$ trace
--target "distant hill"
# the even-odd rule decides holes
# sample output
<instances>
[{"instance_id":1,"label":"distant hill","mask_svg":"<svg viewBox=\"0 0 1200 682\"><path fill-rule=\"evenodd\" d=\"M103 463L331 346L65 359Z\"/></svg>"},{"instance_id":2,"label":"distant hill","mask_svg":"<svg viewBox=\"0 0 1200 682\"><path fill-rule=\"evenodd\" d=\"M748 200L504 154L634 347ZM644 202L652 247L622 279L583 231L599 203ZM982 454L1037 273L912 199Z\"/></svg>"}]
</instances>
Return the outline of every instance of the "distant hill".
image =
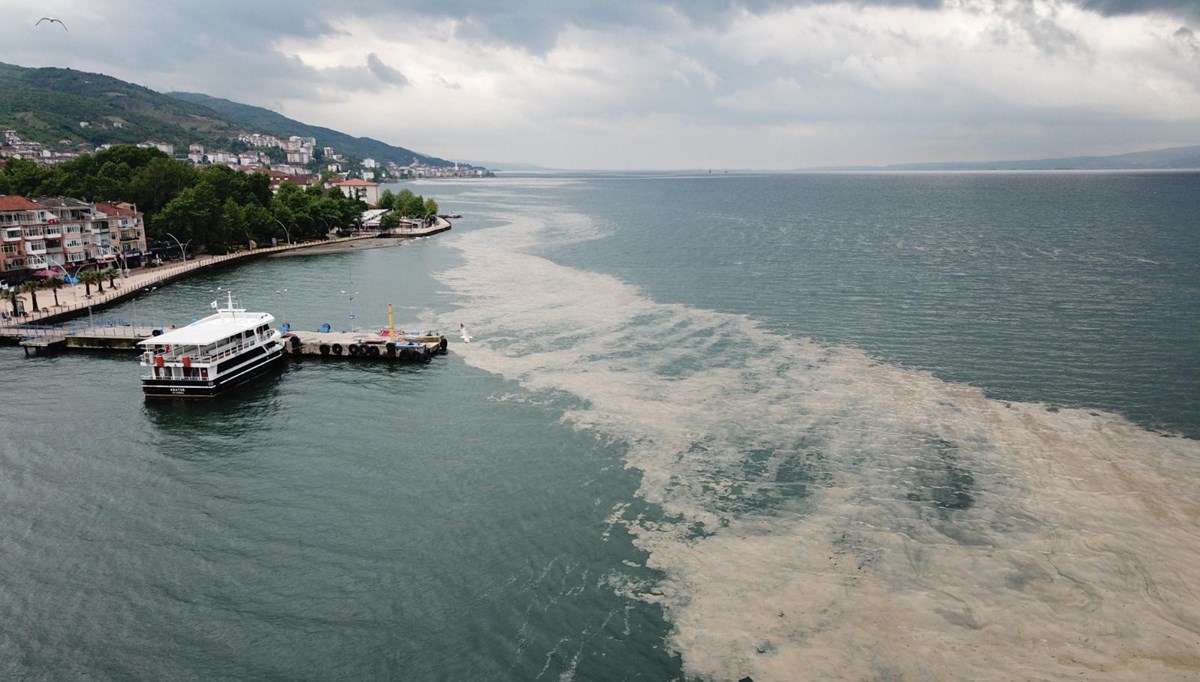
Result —
<instances>
[{"instance_id":1,"label":"distant hill","mask_svg":"<svg viewBox=\"0 0 1200 682\"><path fill-rule=\"evenodd\" d=\"M404 166L416 159L427 165L436 166L453 166L454 162L422 154L366 137L355 137L327 128L309 125L283 116L270 110L197 93L171 92L169 96L194 105L199 105L218 113L225 119L239 125L248 130L277 136L285 139L292 135L317 138L319 146L332 146L340 153L351 155L360 159L371 158L381 161L393 161Z\"/></svg>"},{"instance_id":2,"label":"distant hill","mask_svg":"<svg viewBox=\"0 0 1200 682\"><path fill-rule=\"evenodd\" d=\"M864 166L823 168L814 170L875 170L898 171L934 171L941 170L958 171L1007 170L1011 171L1024 170L1140 170L1163 169L1200 169L1200 146L1189 146L1108 156L1086 156L1029 160L1003 161L900 164L868 167Z\"/></svg>"},{"instance_id":3,"label":"distant hill","mask_svg":"<svg viewBox=\"0 0 1200 682\"><path fill-rule=\"evenodd\" d=\"M0 127L17 129L24 139L56 147L64 140L72 144L137 143L152 140L184 145L191 141L213 142L236 138L238 129L215 112L109 76L59 68L32 69L0 63Z\"/></svg>"},{"instance_id":4,"label":"distant hill","mask_svg":"<svg viewBox=\"0 0 1200 682\"><path fill-rule=\"evenodd\" d=\"M198 94L184 93L165 94L105 75L61 68L30 68L0 63L0 129L16 129L23 139L59 149L85 143L92 146L153 141L170 143L184 151L189 143L200 143L209 148L228 147L241 133L267 133L285 138L292 135L316 137L320 146L331 146L345 155L407 165L415 158L431 166L450 166L454 163L368 138L357 138L330 129L306 125L264 109Z\"/></svg>"}]
</instances>

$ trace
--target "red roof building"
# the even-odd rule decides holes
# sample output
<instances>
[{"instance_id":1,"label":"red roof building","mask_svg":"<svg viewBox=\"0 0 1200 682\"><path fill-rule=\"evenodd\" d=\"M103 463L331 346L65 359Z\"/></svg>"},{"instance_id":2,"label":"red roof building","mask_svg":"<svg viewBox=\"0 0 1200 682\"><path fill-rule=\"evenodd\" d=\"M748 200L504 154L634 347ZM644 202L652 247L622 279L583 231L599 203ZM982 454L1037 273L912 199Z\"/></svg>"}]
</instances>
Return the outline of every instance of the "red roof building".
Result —
<instances>
[{"instance_id":1,"label":"red roof building","mask_svg":"<svg viewBox=\"0 0 1200 682\"><path fill-rule=\"evenodd\" d=\"M61 233L56 226L50 226L51 216L42 206L22 196L10 195L0 195L0 276L6 280L12 279L12 274L24 279L29 271L46 267L47 239L47 230L52 231L61 241Z\"/></svg>"}]
</instances>

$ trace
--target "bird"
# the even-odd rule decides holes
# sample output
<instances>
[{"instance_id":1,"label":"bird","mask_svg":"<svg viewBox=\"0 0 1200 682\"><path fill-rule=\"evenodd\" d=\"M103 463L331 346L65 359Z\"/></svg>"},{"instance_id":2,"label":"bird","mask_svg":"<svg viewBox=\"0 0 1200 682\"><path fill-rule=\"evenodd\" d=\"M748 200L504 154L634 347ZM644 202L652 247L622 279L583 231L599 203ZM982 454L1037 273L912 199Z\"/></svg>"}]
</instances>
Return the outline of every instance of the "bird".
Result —
<instances>
[{"instance_id":1,"label":"bird","mask_svg":"<svg viewBox=\"0 0 1200 682\"><path fill-rule=\"evenodd\" d=\"M466 329L464 324L460 323L460 331L462 339L465 343L469 343L472 338Z\"/></svg>"},{"instance_id":2,"label":"bird","mask_svg":"<svg viewBox=\"0 0 1200 682\"><path fill-rule=\"evenodd\" d=\"M57 23L62 26L64 30L69 30L66 26L64 22L56 18L48 17L42 17L35 23L35 27L44 21L48 21L53 23Z\"/></svg>"}]
</instances>

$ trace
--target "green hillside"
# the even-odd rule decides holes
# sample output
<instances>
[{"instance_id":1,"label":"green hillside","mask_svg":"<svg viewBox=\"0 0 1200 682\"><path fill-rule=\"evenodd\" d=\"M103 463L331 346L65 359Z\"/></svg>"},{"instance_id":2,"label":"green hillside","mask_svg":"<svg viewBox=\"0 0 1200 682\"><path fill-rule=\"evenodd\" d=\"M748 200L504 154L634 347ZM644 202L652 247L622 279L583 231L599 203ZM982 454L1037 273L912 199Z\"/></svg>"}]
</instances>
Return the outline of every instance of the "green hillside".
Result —
<instances>
[{"instance_id":1,"label":"green hillside","mask_svg":"<svg viewBox=\"0 0 1200 682\"><path fill-rule=\"evenodd\" d=\"M53 147L63 147L62 140L72 144L137 143L149 140L168 142L186 147L189 142L222 143L235 138L240 129L210 109L178 100L143 87L103 75L58 68L31 69L0 63L0 127L17 129L23 138Z\"/></svg>"},{"instance_id":2,"label":"green hillside","mask_svg":"<svg viewBox=\"0 0 1200 682\"><path fill-rule=\"evenodd\" d=\"M354 137L328 128L313 126L296 121L264 108L247 105L198 93L173 92L169 95L189 104L200 105L219 113L227 120L235 122L248 129L286 139L292 135L316 138L319 146L331 146L341 153L361 159L370 158L382 161L393 161L402 165L410 164L414 158L429 166L452 166L454 162L422 154L366 137Z\"/></svg>"},{"instance_id":3,"label":"green hillside","mask_svg":"<svg viewBox=\"0 0 1200 682\"><path fill-rule=\"evenodd\" d=\"M330 146L345 155L407 165L415 158L428 165L449 166L454 162L425 155L369 138L356 138L337 131L298 122L265 109L193 93L164 94L105 75L60 68L29 68L0 63L0 129L15 128L24 140L38 142L50 148L66 150L80 144L135 144L148 141L168 142L183 152L191 142L203 144L210 149L230 148L240 133L258 132L285 138L293 135L316 138L319 146Z\"/></svg>"}]
</instances>

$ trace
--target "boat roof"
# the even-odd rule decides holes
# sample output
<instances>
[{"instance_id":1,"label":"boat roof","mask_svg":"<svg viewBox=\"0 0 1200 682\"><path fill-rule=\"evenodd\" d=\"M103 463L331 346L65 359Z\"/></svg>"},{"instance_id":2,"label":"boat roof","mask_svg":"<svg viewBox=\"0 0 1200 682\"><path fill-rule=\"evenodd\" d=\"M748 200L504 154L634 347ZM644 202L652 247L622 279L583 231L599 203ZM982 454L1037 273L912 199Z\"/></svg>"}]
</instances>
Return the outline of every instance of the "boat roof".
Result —
<instances>
[{"instance_id":1,"label":"boat roof","mask_svg":"<svg viewBox=\"0 0 1200 682\"><path fill-rule=\"evenodd\" d=\"M240 309L221 309L216 313L196 321L184 327L168 331L163 334L143 340L138 344L145 346L159 346L167 344L188 345L204 345L216 342L249 329L254 329L264 324L271 325L275 318L267 312L250 312Z\"/></svg>"}]
</instances>

